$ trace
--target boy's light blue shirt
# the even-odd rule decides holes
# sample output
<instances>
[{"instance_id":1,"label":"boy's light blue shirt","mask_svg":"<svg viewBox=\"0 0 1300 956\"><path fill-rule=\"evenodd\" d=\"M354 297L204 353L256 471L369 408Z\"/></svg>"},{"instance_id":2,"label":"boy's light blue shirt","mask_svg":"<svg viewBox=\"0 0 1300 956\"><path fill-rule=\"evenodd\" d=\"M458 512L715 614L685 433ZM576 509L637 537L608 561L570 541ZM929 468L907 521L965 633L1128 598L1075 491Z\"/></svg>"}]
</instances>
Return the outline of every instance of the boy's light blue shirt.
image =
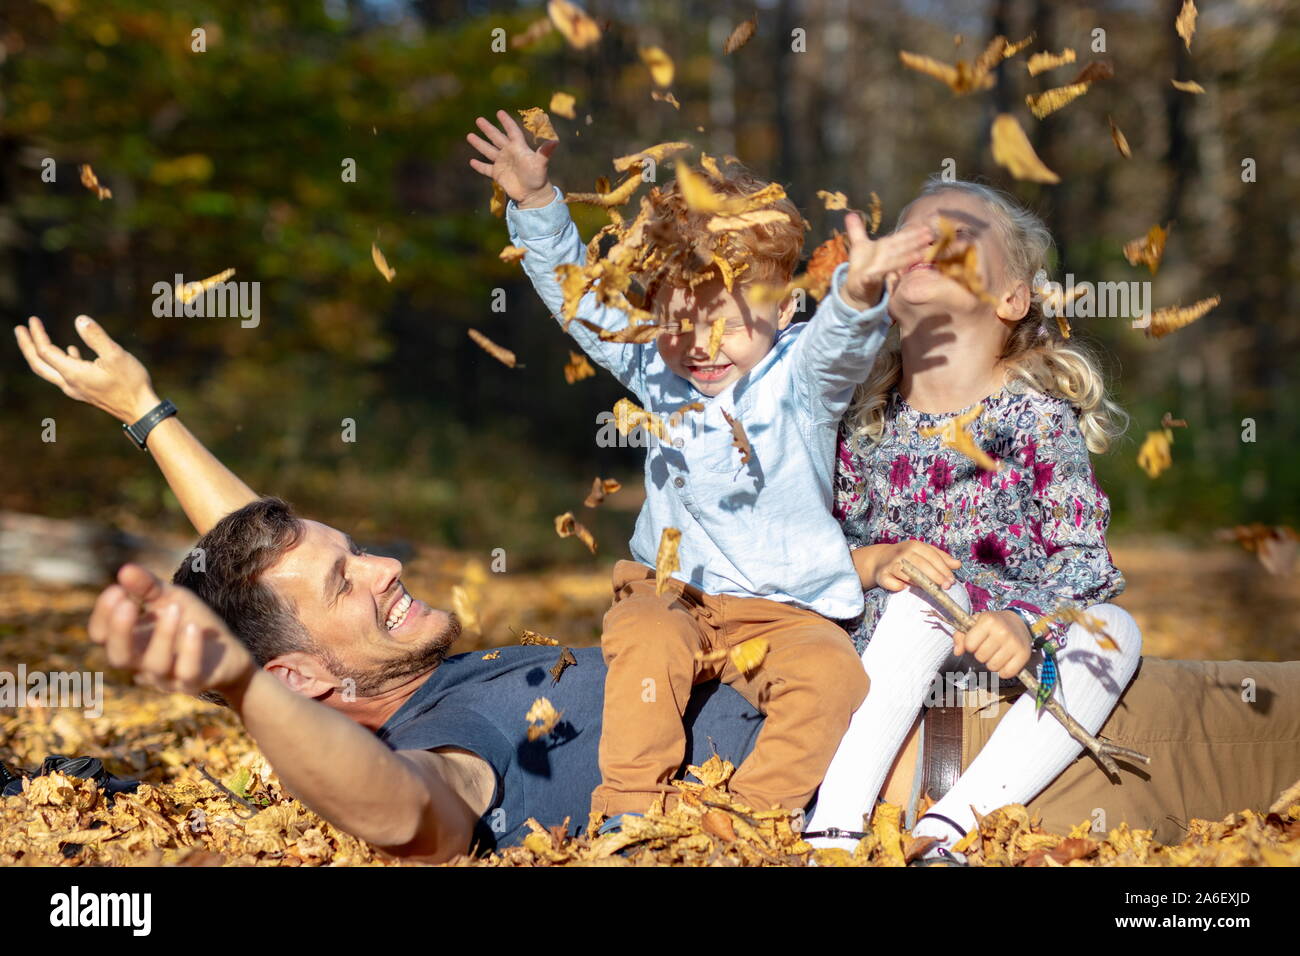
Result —
<instances>
[{"instance_id":1,"label":"boy's light blue shirt","mask_svg":"<svg viewBox=\"0 0 1300 956\"><path fill-rule=\"evenodd\" d=\"M664 527L680 529L679 570L673 576L710 594L763 598L810 609L832 619L850 619L863 611L863 591L840 526L831 513L837 429L857 384L865 380L888 328L887 295L873 308L858 313L837 295L848 265L840 265L812 321L789 326L778 334L772 350L750 371L716 396L708 397L667 367L655 344L602 343L597 334L574 320L566 330L594 362L611 371L645 409L662 417L673 440L647 439L645 470L646 499L630 542L633 559L653 567ZM521 209L509 201L506 214L512 244L528 250L521 263L541 298L558 320L564 297L554 271L559 264L585 264L586 249L557 187L555 199L545 207ZM626 313L601 304L588 292L576 314L606 330L626 327ZM754 453L748 465L742 465L724 409L743 425ZM704 404L704 412L686 412L677 428L667 422L672 412L691 401Z\"/></svg>"}]
</instances>

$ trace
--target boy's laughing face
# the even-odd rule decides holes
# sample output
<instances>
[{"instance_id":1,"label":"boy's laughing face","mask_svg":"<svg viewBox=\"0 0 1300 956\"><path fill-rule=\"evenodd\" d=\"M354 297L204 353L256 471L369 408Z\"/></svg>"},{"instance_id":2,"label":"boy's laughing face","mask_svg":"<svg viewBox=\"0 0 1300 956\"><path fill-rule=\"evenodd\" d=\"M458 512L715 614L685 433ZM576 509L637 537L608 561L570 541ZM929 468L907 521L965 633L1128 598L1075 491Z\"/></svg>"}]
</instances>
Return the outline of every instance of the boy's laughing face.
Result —
<instances>
[{"instance_id":1,"label":"boy's laughing face","mask_svg":"<svg viewBox=\"0 0 1300 956\"><path fill-rule=\"evenodd\" d=\"M740 287L728 293L720 278L711 278L692 289L685 287L665 288L655 299L661 317L674 325L688 319L693 328L680 334L663 334L657 340L659 352L670 370L687 380L701 393L711 397L719 394L758 364L772 348L778 331L788 324L793 314L793 309L779 311L776 303L761 305L751 302ZM718 320L726 321L725 332L715 358L709 357L709 344L713 323Z\"/></svg>"}]
</instances>

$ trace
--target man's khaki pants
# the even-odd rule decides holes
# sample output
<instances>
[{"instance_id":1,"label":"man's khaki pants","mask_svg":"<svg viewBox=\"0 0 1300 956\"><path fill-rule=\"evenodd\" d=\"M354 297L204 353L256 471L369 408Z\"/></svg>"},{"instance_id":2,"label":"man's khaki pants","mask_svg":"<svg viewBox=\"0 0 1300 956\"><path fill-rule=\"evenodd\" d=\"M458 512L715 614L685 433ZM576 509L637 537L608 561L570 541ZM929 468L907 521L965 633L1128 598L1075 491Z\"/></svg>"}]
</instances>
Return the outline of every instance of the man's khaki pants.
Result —
<instances>
[{"instance_id":1,"label":"man's khaki pants","mask_svg":"<svg viewBox=\"0 0 1300 956\"><path fill-rule=\"evenodd\" d=\"M1300 780L1300 662L1184 661L1143 658L1136 674L1097 736L1151 756L1149 766L1133 768L1122 762L1120 777L1113 781L1086 751L1027 806L1031 813L1041 816L1046 831L1064 834L1081 822L1092 820L1094 830L1108 831L1125 821L1131 828L1154 830L1154 839L1167 844L1180 842L1192 817L1217 821L1230 813L1246 809L1266 809L1285 788ZM962 769L968 767L1010 708L1005 700L995 703L967 702L962 717ZM1039 719L1055 719L1045 712Z\"/></svg>"},{"instance_id":2,"label":"man's khaki pants","mask_svg":"<svg viewBox=\"0 0 1300 956\"><path fill-rule=\"evenodd\" d=\"M593 794L592 809L598 813L645 812L658 796L675 793L669 782L683 762L687 742L682 720L693 685L716 678L734 688L767 717L753 749L731 779L730 791L754 809L803 808L818 786L855 711L865 697L869 683L846 631L814 612L765 599L710 595L673 579L662 595L656 595L654 570L636 562L619 561L613 573L614 603L603 621L602 650L608 669L599 755L602 783ZM760 666L744 674L731 660L729 651L759 637L771 645Z\"/></svg>"}]
</instances>

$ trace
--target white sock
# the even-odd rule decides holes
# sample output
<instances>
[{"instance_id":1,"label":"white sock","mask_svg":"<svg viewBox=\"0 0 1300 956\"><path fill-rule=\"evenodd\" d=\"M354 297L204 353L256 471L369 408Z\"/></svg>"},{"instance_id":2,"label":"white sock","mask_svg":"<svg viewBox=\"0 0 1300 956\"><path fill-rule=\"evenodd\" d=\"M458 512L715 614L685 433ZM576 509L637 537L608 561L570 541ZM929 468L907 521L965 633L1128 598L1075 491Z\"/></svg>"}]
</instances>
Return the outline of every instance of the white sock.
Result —
<instances>
[{"instance_id":1,"label":"white sock","mask_svg":"<svg viewBox=\"0 0 1300 956\"><path fill-rule=\"evenodd\" d=\"M1035 699L1026 692L1018 699L979 754L946 795L928 811L949 818L968 831L976 824L973 808L983 815L1008 804L1028 804L1084 750L1049 712L1036 713ZM1118 606L1105 604L1089 607L1085 613L1104 621L1106 631L1119 646L1119 651L1102 649L1093 635L1077 624L1069 627L1066 648L1058 654L1059 680L1057 699L1088 732L1095 735L1112 711L1135 672L1141 655L1141 635L1133 618ZM940 838L949 847L960 839L951 825L922 816L912 834Z\"/></svg>"},{"instance_id":2,"label":"white sock","mask_svg":"<svg viewBox=\"0 0 1300 956\"><path fill-rule=\"evenodd\" d=\"M910 587L891 595L861 660L871 682L868 695L854 715L819 789L815 811L805 827L809 832L835 828L854 831L865 830L864 817L870 813L891 766L915 720L941 664L951 655L953 644L949 630L938 627L929 612L933 606L922 591ZM965 589L959 582L947 593L965 609L969 606ZM816 846L851 846L856 842L823 838L810 841Z\"/></svg>"}]
</instances>

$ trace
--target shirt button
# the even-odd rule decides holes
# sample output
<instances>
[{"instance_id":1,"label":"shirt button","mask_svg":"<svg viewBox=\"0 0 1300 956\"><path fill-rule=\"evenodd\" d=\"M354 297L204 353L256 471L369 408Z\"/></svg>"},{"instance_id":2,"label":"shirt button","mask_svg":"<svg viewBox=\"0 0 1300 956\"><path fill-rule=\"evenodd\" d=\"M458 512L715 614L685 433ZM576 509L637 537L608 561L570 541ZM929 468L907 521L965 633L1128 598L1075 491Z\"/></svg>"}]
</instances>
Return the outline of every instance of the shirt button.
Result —
<instances>
[{"instance_id":1,"label":"shirt button","mask_svg":"<svg viewBox=\"0 0 1300 956\"><path fill-rule=\"evenodd\" d=\"M674 479L674 485L678 488L684 487L685 483L685 479L679 476Z\"/></svg>"},{"instance_id":2,"label":"shirt button","mask_svg":"<svg viewBox=\"0 0 1300 956\"><path fill-rule=\"evenodd\" d=\"M684 445L684 440L681 438L675 438L672 443L674 448L681 449Z\"/></svg>"}]
</instances>

